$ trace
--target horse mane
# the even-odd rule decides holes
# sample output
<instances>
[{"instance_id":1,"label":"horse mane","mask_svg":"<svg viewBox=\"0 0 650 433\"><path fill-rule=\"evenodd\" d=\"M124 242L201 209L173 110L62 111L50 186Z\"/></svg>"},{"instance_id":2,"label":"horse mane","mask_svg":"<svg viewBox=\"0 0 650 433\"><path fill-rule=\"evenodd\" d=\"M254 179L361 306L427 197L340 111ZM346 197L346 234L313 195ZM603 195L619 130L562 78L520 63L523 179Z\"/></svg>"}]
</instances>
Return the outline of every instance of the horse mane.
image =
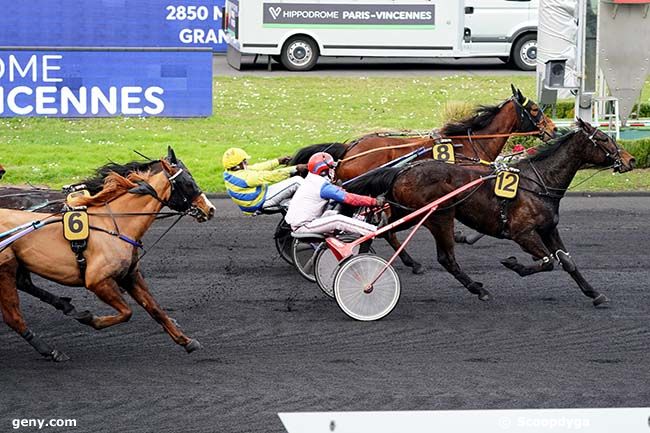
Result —
<instances>
[{"instance_id":1,"label":"horse mane","mask_svg":"<svg viewBox=\"0 0 650 433\"><path fill-rule=\"evenodd\" d=\"M524 161L537 162L545 159L552 155L565 143L571 139L579 130L572 130L557 138L550 141L546 144L537 148L537 152L535 154L528 157L524 159Z\"/></svg>"},{"instance_id":2,"label":"horse mane","mask_svg":"<svg viewBox=\"0 0 650 433\"><path fill-rule=\"evenodd\" d=\"M441 133L446 136L467 135L468 131L476 131L481 130L489 126L505 104L505 102L493 106L485 105L481 105L475 109L474 114L462 120L446 124L441 128Z\"/></svg>"},{"instance_id":3,"label":"horse mane","mask_svg":"<svg viewBox=\"0 0 650 433\"><path fill-rule=\"evenodd\" d=\"M154 159L154 161L140 162L134 161L124 164L120 164L112 162L98 168L95 172L93 176L79 183L86 185L86 188L92 195L97 194L104 188L104 183L108 176L114 173L126 178L129 174L135 172L147 172L152 170L152 166L160 162Z\"/></svg>"},{"instance_id":4,"label":"horse mane","mask_svg":"<svg viewBox=\"0 0 650 433\"><path fill-rule=\"evenodd\" d=\"M323 144L316 144L300 149L293 157L289 164L290 165L307 164L311 156L319 152L328 152L334 159L336 161L340 160L347 150L348 148L348 144L340 143L325 143Z\"/></svg>"},{"instance_id":5,"label":"horse mane","mask_svg":"<svg viewBox=\"0 0 650 433\"><path fill-rule=\"evenodd\" d=\"M97 193L91 196L81 196L73 198L68 202L72 206L85 206L89 207L94 206L103 205L125 194L130 190L138 186L138 181L147 181L151 175L151 171L143 172L137 172L135 171L128 174L126 177L114 172L109 173L105 178L102 189Z\"/></svg>"},{"instance_id":6,"label":"horse mane","mask_svg":"<svg viewBox=\"0 0 650 433\"><path fill-rule=\"evenodd\" d=\"M357 194L367 195L375 197L379 195L385 194L390 191L398 176L405 169L401 167L387 167L373 170L356 178L348 183L346 183L344 187L346 191Z\"/></svg>"}]
</instances>

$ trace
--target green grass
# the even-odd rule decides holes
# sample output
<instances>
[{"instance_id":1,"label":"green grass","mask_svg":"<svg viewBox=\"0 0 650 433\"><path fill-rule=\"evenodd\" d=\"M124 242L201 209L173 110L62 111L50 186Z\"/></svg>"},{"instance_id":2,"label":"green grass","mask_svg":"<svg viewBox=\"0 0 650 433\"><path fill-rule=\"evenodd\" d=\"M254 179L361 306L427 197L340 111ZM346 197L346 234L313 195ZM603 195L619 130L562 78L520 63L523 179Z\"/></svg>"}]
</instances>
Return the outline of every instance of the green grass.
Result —
<instances>
[{"instance_id":1,"label":"green grass","mask_svg":"<svg viewBox=\"0 0 650 433\"><path fill-rule=\"evenodd\" d=\"M622 174L614 173L610 170L601 172L594 175L595 170L585 170L579 171L574 180L573 185L577 185L589 177L593 175L590 179L574 188L572 186L571 191L582 192L600 192L611 191L615 192L630 191L650 191L650 169L641 169Z\"/></svg>"},{"instance_id":2,"label":"green grass","mask_svg":"<svg viewBox=\"0 0 650 433\"><path fill-rule=\"evenodd\" d=\"M54 187L78 181L89 175L97 167L109 161L124 162L139 158L131 151L136 150L155 158L165 154L167 145L172 145L205 190L211 192L223 190L220 159L224 150L232 146L244 147L258 161L292 153L298 148L315 143L348 140L375 129L415 129L428 130L441 125L445 101L466 101L475 104L489 104L498 102L510 96L510 83L514 83L528 96L535 97L534 77L493 77L452 76L429 78L315 78L311 77L235 78L220 77L215 80L214 116L203 119L148 119L130 118L69 120L59 119L0 119L0 162L9 170L3 182L17 184L29 183ZM614 189L647 189L644 172L632 175L635 180L616 182ZM650 99L649 85L645 89L644 98Z\"/></svg>"}]
</instances>

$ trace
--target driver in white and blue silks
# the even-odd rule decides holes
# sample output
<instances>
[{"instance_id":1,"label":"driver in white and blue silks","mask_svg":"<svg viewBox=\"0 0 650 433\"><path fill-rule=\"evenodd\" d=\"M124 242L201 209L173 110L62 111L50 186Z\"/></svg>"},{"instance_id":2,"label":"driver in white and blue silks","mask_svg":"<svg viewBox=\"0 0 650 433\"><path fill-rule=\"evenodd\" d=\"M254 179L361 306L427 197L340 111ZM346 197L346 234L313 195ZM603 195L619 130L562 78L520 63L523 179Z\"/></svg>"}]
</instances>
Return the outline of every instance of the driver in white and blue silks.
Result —
<instances>
[{"instance_id":1,"label":"driver in white and blue silks","mask_svg":"<svg viewBox=\"0 0 650 433\"><path fill-rule=\"evenodd\" d=\"M337 231L365 235L376 231L378 227L360 220L342 215L334 211L326 211L328 204L332 201L358 207L374 207L383 205L383 200L371 197L349 193L343 189L332 184L330 180L333 174L335 163L331 155L324 152L318 152L311 157L308 164L309 173L292 198L285 219L296 233L318 233L325 234Z\"/></svg>"}]
</instances>

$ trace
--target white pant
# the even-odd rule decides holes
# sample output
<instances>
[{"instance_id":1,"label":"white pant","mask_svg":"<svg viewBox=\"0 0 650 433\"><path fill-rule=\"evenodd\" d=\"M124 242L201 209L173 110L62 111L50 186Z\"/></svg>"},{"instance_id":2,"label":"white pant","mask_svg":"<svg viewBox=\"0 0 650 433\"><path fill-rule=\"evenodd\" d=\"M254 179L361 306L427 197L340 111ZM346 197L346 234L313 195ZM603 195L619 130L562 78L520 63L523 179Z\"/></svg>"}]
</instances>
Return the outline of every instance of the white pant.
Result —
<instances>
[{"instance_id":1,"label":"white pant","mask_svg":"<svg viewBox=\"0 0 650 433\"><path fill-rule=\"evenodd\" d=\"M285 180L268 186L266 198L263 207L264 209L277 207L286 200L291 199L304 180L301 176L294 176Z\"/></svg>"},{"instance_id":2,"label":"white pant","mask_svg":"<svg viewBox=\"0 0 650 433\"><path fill-rule=\"evenodd\" d=\"M338 214L320 217L294 230L299 233L318 233L325 234L337 231L348 233L358 234L363 236L376 231L377 227L373 225L357 219Z\"/></svg>"}]
</instances>

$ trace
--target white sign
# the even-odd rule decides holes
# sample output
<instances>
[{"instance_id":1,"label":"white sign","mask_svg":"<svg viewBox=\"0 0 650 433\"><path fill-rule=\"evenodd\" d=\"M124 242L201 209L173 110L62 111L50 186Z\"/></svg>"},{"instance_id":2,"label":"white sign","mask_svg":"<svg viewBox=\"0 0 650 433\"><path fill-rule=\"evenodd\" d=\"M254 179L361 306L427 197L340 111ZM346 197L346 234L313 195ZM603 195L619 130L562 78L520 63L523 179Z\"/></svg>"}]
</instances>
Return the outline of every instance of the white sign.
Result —
<instances>
[{"instance_id":1,"label":"white sign","mask_svg":"<svg viewBox=\"0 0 650 433\"><path fill-rule=\"evenodd\" d=\"M525 433L556 432L605 433L650 433L649 421L650 408L624 408L620 409L558 409L426 411L380 412L280 413L279 416L288 433L478 433Z\"/></svg>"}]
</instances>

